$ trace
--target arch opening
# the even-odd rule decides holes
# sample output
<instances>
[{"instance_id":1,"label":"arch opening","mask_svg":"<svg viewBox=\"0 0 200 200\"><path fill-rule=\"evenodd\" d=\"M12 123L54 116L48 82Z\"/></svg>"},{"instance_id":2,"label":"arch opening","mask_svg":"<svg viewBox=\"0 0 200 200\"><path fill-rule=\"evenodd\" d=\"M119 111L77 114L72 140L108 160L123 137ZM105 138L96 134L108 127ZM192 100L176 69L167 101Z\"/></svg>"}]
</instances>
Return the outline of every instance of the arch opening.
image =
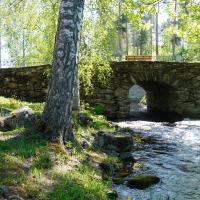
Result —
<instances>
[{"instance_id":1,"label":"arch opening","mask_svg":"<svg viewBox=\"0 0 200 200\"><path fill-rule=\"evenodd\" d=\"M145 90L140 86L136 84L129 89L128 98L130 102L130 116L136 117L147 112L147 94Z\"/></svg>"},{"instance_id":2,"label":"arch opening","mask_svg":"<svg viewBox=\"0 0 200 200\"><path fill-rule=\"evenodd\" d=\"M160 82L148 81L142 81L144 82L139 82L131 87L129 90L128 94L128 98L130 103L130 108L129 113L130 117L143 118L150 120L157 121L168 121L173 120L171 121L182 119L182 116L177 112L176 111L177 106L176 101L178 98L178 94L175 88L172 87L166 84Z\"/></svg>"}]
</instances>

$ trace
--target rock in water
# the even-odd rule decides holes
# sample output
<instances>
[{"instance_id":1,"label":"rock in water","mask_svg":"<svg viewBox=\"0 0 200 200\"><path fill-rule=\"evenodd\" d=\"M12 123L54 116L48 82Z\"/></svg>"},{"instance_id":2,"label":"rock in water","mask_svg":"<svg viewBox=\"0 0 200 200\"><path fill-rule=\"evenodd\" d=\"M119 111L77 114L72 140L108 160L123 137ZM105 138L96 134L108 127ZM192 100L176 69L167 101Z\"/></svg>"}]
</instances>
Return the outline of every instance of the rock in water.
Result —
<instances>
[{"instance_id":1,"label":"rock in water","mask_svg":"<svg viewBox=\"0 0 200 200\"><path fill-rule=\"evenodd\" d=\"M124 183L124 179L119 177L120 178L113 178L112 180L114 184L119 185L123 184Z\"/></svg>"},{"instance_id":2,"label":"rock in water","mask_svg":"<svg viewBox=\"0 0 200 200\"><path fill-rule=\"evenodd\" d=\"M142 189L148 188L149 187L154 184L157 184L160 180L161 179L156 176L148 175L138 175L140 176L136 176L132 178L128 179L127 186L131 188Z\"/></svg>"},{"instance_id":3,"label":"rock in water","mask_svg":"<svg viewBox=\"0 0 200 200\"><path fill-rule=\"evenodd\" d=\"M135 163L136 161L131 152L122 152L121 154L120 152L120 157L123 162L126 162Z\"/></svg>"},{"instance_id":4,"label":"rock in water","mask_svg":"<svg viewBox=\"0 0 200 200\"><path fill-rule=\"evenodd\" d=\"M107 194L106 194L108 198L108 199L115 200L118 198L118 195L116 191L114 190L107 192Z\"/></svg>"}]
</instances>

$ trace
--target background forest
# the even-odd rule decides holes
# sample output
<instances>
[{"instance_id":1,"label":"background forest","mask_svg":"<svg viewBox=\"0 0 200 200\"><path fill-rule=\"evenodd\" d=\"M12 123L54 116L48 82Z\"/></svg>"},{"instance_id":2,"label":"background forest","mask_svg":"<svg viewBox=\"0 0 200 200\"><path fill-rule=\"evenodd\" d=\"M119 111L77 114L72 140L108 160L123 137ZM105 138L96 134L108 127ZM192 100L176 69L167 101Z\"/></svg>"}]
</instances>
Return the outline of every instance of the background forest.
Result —
<instances>
[{"instance_id":1,"label":"background forest","mask_svg":"<svg viewBox=\"0 0 200 200\"><path fill-rule=\"evenodd\" d=\"M123 60L126 55L152 55L154 60L173 61L186 61L191 62L200 60L200 22L200 7L199 0L162 0L158 1L154 0L86 0L84 19L81 41L80 64L80 76L90 77L94 70L93 64L95 63L95 70L99 70L97 66L107 65L107 62L113 60ZM0 47L0 67L12 66L17 67L44 64L50 64L52 59L57 21L58 16L59 0L1 0L0 7L0 36L1 40Z\"/></svg>"}]
</instances>

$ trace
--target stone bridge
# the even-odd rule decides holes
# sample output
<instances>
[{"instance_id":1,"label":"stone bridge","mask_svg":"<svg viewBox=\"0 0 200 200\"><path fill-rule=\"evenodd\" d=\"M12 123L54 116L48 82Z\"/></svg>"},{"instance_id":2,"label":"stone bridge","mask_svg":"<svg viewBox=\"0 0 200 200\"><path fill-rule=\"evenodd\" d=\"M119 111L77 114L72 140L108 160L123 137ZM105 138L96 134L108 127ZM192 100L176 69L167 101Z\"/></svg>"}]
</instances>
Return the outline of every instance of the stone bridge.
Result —
<instances>
[{"instance_id":1,"label":"stone bridge","mask_svg":"<svg viewBox=\"0 0 200 200\"><path fill-rule=\"evenodd\" d=\"M156 111L173 112L188 117L200 118L200 63L181 63L169 62L126 61L122 62L112 62L111 67L113 72L109 84L102 86L97 80L93 80L94 86L94 92L92 96L85 96L82 91L82 99L89 103L96 104L101 104L106 108L106 112L109 117L114 117L123 118L128 116L130 112L130 101L128 97L129 89L135 84L139 85L146 91L147 97L147 105L149 110ZM0 95L9 97L14 96L24 100L37 101L44 101L47 90L48 79L51 68L51 66L47 65L45 66L18 68L0 69Z\"/></svg>"},{"instance_id":2,"label":"stone bridge","mask_svg":"<svg viewBox=\"0 0 200 200\"><path fill-rule=\"evenodd\" d=\"M135 84L139 85L146 91L147 99L147 104L148 110L153 111L173 112L181 115L187 117L200 118L200 63L187 63L165 62L134 62L126 61L124 62L117 62L111 64L113 72L110 85L105 87L99 86L101 87L95 86L95 91L92 98L88 98L94 103L98 103L103 104L106 108L108 115L112 117L127 117L130 112L130 101L128 98L129 89Z\"/></svg>"}]
</instances>

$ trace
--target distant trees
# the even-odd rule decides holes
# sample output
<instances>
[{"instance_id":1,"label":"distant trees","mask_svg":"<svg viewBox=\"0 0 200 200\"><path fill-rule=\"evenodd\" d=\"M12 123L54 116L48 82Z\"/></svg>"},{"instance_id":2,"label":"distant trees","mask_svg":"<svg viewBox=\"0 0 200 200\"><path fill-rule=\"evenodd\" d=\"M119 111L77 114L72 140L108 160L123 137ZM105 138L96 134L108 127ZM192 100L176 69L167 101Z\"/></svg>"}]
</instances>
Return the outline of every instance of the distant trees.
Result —
<instances>
[{"instance_id":1,"label":"distant trees","mask_svg":"<svg viewBox=\"0 0 200 200\"><path fill-rule=\"evenodd\" d=\"M199 24L199 17L200 7L197 0L164 0L160 1L154 0L143 0L139 1L127 0L86 0L86 13L83 26L81 41L81 50L80 59L83 64L87 59L90 66L90 60L102 64L102 61L117 60L123 60L126 54L151 54L159 59L169 58L174 59L181 55L182 60L194 61L199 58L200 51L198 46L200 29ZM29 1L21 0L1 0L1 6L0 11L2 18L2 25L3 29L2 34L3 42L9 53L11 65L16 66L24 66L47 63L51 63L53 52L55 34L57 25L58 11L60 0L33 0ZM163 12L167 15L166 20L163 20ZM81 63L80 71L83 65ZM147 15L150 18L146 19Z\"/></svg>"}]
</instances>

